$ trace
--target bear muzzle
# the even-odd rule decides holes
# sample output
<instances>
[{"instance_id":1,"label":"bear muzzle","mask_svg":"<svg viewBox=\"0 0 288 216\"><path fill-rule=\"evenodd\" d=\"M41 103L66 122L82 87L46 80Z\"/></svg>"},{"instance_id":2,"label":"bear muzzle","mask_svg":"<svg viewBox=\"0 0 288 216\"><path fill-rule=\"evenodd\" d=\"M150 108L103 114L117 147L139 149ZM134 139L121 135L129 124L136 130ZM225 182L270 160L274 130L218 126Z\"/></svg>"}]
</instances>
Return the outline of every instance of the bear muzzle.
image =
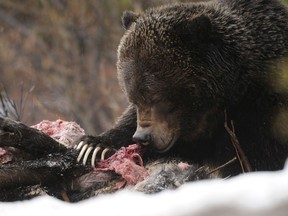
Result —
<instances>
[{"instance_id":1,"label":"bear muzzle","mask_svg":"<svg viewBox=\"0 0 288 216\"><path fill-rule=\"evenodd\" d=\"M151 142L151 134L143 132L144 131L139 131L137 130L134 134L132 138L133 138L133 141L144 146L148 146Z\"/></svg>"},{"instance_id":2,"label":"bear muzzle","mask_svg":"<svg viewBox=\"0 0 288 216\"><path fill-rule=\"evenodd\" d=\"M163 153L169 150L174 144L178 138L178 135L173 133L169 134L165 134L165 136L161 136L161 134L155 134L151 133L151 130L149 133L149 130L137 130L134 134L132 138L133 138L133 141L141 145L153 148L156 151L160 153Z\"/></svg>"}]
</instances>

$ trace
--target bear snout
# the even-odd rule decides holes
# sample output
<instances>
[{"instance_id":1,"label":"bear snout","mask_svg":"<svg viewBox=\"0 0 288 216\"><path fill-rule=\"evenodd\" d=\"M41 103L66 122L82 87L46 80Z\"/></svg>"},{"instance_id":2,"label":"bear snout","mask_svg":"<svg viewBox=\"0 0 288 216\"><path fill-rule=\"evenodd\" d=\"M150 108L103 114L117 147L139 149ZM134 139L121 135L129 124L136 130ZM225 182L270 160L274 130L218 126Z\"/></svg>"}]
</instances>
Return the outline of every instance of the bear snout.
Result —
<instances>
[{"instance_id":1,"label":"bear snout","mask_svg":"<svg viewBox=\"0 0 288 216\"><path fill-rule=\"evenodd\" d=\"M134 134L133 137L133 141L139 144L146 146L150 144L151 142L151 134L149 133L145 133L147 132L137 130Z\"/></svg>"}]
</instances>

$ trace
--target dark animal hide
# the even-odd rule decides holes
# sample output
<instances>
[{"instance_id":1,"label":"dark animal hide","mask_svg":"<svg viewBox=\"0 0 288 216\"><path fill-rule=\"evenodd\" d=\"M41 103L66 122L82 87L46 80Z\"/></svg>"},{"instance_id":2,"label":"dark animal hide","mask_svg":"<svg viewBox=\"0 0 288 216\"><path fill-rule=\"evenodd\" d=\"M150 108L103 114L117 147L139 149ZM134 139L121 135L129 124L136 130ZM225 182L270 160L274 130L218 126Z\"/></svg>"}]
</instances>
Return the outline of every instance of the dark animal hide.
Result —
<instances>
[{"instance_id":1,"label":"dark animal hide","mask_svg":"<svg viewBox=\"0 0 288 216\"><path fill-rule=\"evenodd\" d=\"M143 163L141 156L142 148L138 145L132 145L126 148L122 148L109 158L105 160L97 161L96 168L78 163L77 158L79 150L64 145L42 132L38 130L7 118L0 118L0 147L2 151L0 158L1 163L0 168L0 201L11 201L29 199L39 195L48 194L63 200L73 202L79 201L99 194L110 193L123 188L139 191L146 193L153 193L161 191L165 189L174 189L186 182L210 178L216 174L207 167L202 167L182 162L178 159L160 159ZM62 135L67 137L67 133ZM6 160L1 161L4 157Z\"/></svg>"}]
</instances>

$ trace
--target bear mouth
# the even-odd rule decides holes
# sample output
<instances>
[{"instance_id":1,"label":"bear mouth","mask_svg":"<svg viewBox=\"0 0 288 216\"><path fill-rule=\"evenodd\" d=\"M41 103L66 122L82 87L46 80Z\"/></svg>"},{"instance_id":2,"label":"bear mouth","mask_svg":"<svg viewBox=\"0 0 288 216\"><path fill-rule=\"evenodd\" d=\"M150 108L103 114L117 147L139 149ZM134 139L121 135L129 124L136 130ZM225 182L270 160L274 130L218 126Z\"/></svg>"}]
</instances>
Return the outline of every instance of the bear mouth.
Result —
<instances>
[{"instance_id":1,"label":"bear mouth","mask_svg":"<svg viewBox=\"0 0 288 216\"><path fill-rule=\"evenodd\" d=\"M174 145L176 141L177 137L178 136L173 135L170 140L169 140L165 146L166 147L161 148L157 148L157 144L156 147L156 151L160 153L164 153L170 150ZM162 139L160 140L164 143L166 142Z\"/></svg>"}]
</instances>

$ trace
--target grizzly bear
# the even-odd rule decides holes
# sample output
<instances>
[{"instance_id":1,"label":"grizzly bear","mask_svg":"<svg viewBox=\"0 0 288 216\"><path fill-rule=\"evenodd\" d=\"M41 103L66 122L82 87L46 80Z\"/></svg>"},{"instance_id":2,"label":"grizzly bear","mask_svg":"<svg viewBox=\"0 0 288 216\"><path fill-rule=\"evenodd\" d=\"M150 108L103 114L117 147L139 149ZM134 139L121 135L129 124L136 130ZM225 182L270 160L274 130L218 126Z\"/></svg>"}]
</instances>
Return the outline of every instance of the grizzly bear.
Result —
<instances>
[{"instance_id":1,"label":"grizzly bear","mask_svg":"<svg viewBox=\"0 0 288 216\"><path fill-rule=\"evenodd\" d=\"M288 152L288 137L285 130L285 123L280 132L278 119L288 107L288 92L277 89L277 81L284 69L280 67L288 56L288 12L286 7L277 0L216 0L207 2L193 3L181 3L150 9L141 14L128 11L123 13L122 22L126 31L119 45L117 68L119 83L131 104L113 128L97 136L85 136L80 138L81 144L85 146L82 155L89 146L98 147L94 156L105 149L113 150L136 142L144 146L147 150L144 157L176 157L189 162L214 166L219 166L237 155L227 130L224 126L225 122L233 131L253 171L260 170L277 170L283 168ZM241 173L240 163L236 162L227 167L222 173L233 175Z\"/></svg>"}]
</instances>

